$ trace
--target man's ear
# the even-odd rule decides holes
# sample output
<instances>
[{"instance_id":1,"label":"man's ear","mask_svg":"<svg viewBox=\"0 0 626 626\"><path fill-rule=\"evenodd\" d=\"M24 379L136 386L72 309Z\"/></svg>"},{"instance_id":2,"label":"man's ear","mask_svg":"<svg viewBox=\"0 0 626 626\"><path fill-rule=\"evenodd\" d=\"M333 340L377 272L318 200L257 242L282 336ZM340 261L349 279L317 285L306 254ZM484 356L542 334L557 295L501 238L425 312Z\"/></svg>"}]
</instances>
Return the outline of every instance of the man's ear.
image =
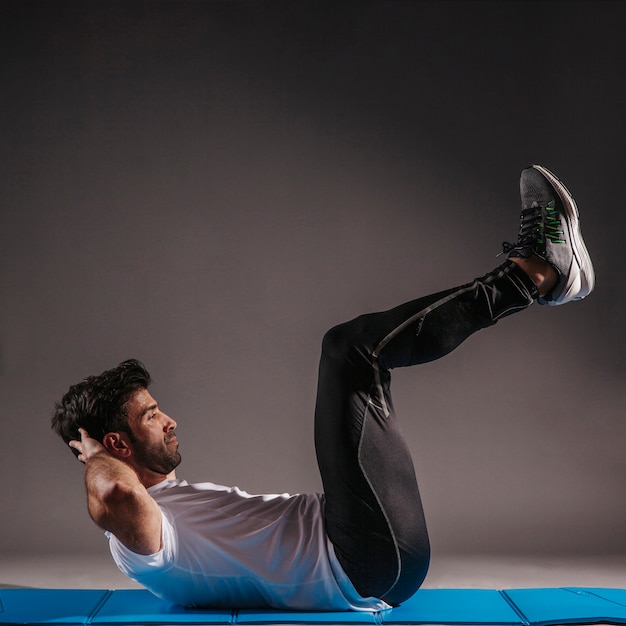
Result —
<instances>
[{"instance_id":1,"label":"man's ear","mask_svg":"<svg viewBox=\"0 0 626 626\"><path fill-rule=\"evenodd\" d=\"M106 450L113 456L119 458L129 458L132 454L132 448L130 444L130 439L127 433L121 432L110 432L104 435L102 443Z\"/></svg>"}]
</instances>

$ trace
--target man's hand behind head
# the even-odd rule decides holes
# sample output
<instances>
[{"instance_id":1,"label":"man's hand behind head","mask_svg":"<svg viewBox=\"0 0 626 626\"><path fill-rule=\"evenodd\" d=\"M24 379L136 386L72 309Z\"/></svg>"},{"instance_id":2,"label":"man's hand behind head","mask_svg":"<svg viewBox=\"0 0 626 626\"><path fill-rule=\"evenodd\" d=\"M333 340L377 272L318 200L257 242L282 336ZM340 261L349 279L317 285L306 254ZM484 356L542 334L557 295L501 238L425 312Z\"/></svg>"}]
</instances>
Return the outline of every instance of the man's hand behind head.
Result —
<instances>
[{"instance_id":1,"label":"man's hand behind head","mask_svg":"<svg viewBox=\"0 0 626 626\"><path fill-rule=\"evenodd\" d=\"M69 446L78 452L77 459L84 463L90 458L97 454L104 452L106 453L106 450L104 446L94 438L90 437L86 430L82 428L79 428L79 432L81 436L81 440L73 440L69 442Z\"/></svg>"}]
</instances>

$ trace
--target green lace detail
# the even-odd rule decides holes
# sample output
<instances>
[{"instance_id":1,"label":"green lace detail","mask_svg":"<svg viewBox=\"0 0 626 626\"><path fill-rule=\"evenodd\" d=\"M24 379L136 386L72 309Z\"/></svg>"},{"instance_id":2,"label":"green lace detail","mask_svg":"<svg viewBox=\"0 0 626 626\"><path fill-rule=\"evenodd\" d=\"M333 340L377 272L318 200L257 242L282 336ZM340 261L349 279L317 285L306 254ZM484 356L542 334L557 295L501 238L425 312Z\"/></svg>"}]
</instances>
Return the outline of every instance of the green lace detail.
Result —
<instances>
[{"instance_id":1,"label":"green lace detail","mask_svg":"<svg viewBox=\"0 0 626 626\"><path fill-rule=\"evenodd\" d=\"M541 229L546 238L550 240L554 244L561 244L566 243L563 237L563 232L561 225L560 215L556 209L554 200L551 200L545 208L545 215L543 221L543 229ZM542 234L539 234L538 241L540 243L544 243Z\"/></svg>"}]
</instances>

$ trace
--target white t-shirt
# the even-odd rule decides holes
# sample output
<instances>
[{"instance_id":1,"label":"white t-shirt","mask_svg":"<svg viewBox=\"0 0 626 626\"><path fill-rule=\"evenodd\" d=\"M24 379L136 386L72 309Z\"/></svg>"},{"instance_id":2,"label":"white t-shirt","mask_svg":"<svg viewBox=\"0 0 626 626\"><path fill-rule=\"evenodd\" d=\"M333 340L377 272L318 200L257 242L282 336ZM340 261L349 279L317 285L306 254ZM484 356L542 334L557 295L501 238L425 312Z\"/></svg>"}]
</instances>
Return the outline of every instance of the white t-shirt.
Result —
<instances>
[{"instance_id":1,"label":"white t-shirt","mask_svg":"<svg viewBox=\"0 0 626 626\"><path fill-rule=\"evenodd\" d=\"M319 494L285 495L251 495L238 489L208 483L190 484L181 480L167 480L148 489L162 511L162 550L146 557L132 552L110 533L106 533L114 560L122 572L165 600L188 607L260 608L266 607L297 610L353 610L376 611L390 607L378 598L363 598L356 591L339 564L324 529L323 516L323 496Z\"/></svg>"}]
</instances>

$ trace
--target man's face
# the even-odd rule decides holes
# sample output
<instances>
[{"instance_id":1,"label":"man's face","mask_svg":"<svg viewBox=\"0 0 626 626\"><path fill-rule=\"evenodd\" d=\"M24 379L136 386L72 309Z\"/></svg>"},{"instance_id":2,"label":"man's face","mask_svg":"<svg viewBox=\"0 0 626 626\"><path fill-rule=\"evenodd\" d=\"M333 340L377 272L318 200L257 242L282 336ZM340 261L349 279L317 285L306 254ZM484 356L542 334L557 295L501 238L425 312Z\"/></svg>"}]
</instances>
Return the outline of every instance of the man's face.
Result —
<instances>
[{"instance_id":1,"label":"man's face","mask_svg":"<svg viewBox=\"0 0 626 626\"><path fill-rule=\"evenodd\" d=\"M137 465L150 471L159 474L167 475L181 463L181 456L178 450L179 445L175 434L176 422L160 410L156 401L146 389L140 389L134 393L127 402L128 423L133 435L132 447L134 460Z\"/></svg>"}]
</instances>

